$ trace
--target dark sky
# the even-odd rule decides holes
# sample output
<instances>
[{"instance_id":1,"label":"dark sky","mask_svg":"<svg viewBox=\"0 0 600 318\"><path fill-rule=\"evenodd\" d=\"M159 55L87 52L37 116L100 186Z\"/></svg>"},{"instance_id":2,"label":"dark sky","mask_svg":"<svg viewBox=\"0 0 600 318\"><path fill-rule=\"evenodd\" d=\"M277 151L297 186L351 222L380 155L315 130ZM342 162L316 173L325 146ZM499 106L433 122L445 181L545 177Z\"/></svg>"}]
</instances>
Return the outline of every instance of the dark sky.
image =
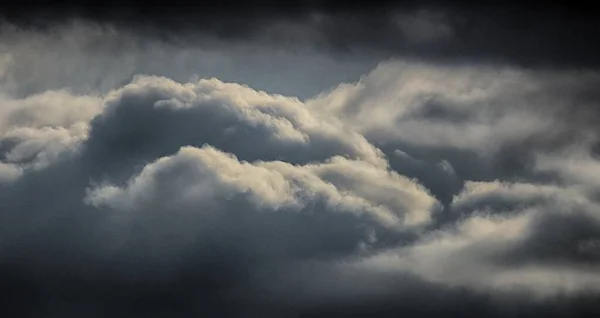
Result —
<instances>
[{"instance_id":1,"label":"dark sky","mask_svg":"<svg viewBox=\"0 0 600 318\"><path fill-rule=\"evenodd\" d=\"M0 316L14 317L597 317L600 313L600 135L597 124L600 113L600 60L598 11L577 2L545 5L535 2L428 2L422 1L354 3L314 2L231 2L183 4L172 1L159 5L132 3L25 3L0 9L0 292Z\"/></svg>"},{"instance_id":2,"label":"dark sky","mask_svg":"<svg viewBox=\"0 0 600 318\"><path fill-rule=\"evenodd\" d=\"M204 36L231 41L259 41L278 46L292 46L295 50L309 44L334 53L373 50L387 57L408 55L423 58L466 62L478 60L516 63L525 66L564 67L598 67L600 59L599 27L597 23L600 12L587 2L567 1L548 3L529 1L491 1L482 3L474 1L443 2L439 1L385 1L340 3L331 1L288 1L284 4L273 1L226 1L215 3L192 3L176 1L163 4L144 4L132 1L85 3L72 1L18 6L8 6L2 10L6 20L13 23L41 28L47 30L60 23L76 18L118 25L150 36L172 41L195 41L189 38ZM398 27L398 20L409 20L403 27ZM446 39L436 37L436 32L446 34Z\"/></svg>"}]
</instances>

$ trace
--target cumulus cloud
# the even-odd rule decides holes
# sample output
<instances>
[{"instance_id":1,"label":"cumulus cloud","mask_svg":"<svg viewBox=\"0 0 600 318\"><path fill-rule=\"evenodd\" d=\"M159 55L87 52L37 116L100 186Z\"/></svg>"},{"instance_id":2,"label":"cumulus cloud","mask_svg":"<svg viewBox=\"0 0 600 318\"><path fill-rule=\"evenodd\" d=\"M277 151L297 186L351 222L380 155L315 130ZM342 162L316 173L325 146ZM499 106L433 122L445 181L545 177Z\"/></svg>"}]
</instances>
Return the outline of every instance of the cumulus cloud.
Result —
<instances>
[{"instance_id":1,"label":"cumulus cloud","mask_svg":"<svg viewBox=\"0 0 600 318\"><path fill-rule=\"evenodd\" d=\"M381 65L356 83L342 85L309 101L309 106L316 110L323 110L342 117L360 131L380 142L394 140L436 148L446 147L484 152L491 152L509 143L514 144L532 139L542 144L546 139L554 137L564 129L555 114L574 103L583 108L591 102L579 100L582 86L600 80L597 74L551 74L541 74L497 66L439 66L413 62L399 62L393 61Z\"/></svg>"},{"instance_id":2,"label":"cumulus cloud","mask_svg":"<svg viewBox=\"0 0 600 318\"><path fill-rule=\"evenodd\" d=\"M600 274L595 268L598 261L596 245L600 232L600 207L596 201L574 188L548 184L493 182L467 182L462 192L455 196L450 210L461 215L459 220L421 238L413 245L379 255L363 262L386 271L412 272L431 281L490 290L515 288L535 291L539 295L599 291Z\"/></svg>"},{"instance_id":3,"label":"cumulus cloud","mask_svg":"<svg viewBox=\"0 0 600 318\"><path fill-rule=\"evenodd\" d=\"M191 204L200 208L206 201L219 200L231 200L237 195L246 194L250 203L258 210L302 210L311 202L323 200L328 210L368 215L383 226L401 229L405 227L424 225L430 221L436 202L424 189L410 180L395 173L383 170L364 162L335 157L326 163L300 166L295 166L281 161L248 163L239 161L234 156L223 153L209 146L200 148L186 147L182 148L173 157L165 157L144 167L141 173L129 182L126 189L106 185L90 191L87 201L94 205L107 205L120 210L132 210L149 205L154 207L161 202L178 202L175 204ZM160 198L168 193L176 196L173 198ZM166 194L158 189L168 189ZM169 184L162 184L164 179Z\"/></svg>"},{"instance_id":4,"label":"cumulus cloud","mask_svg":"<svg viewBox=\"0 0 600 318\"><path fill-rule=\"evenodd\" d=\"M360 134L347 128L335 118L317 116L308 111L298 99L257 91L242 85L222 82L216 79L206 79L182 84L163 77L142 76L136 78L132 83L110 93L105 98L106 110L92 121L92 132L85 145L92 161L101 158L108 164L117 164L120 169L126 169L175 152L183 145L200 146L207 143L227 152L234 153L243 160L282 160L292 163L304 163L323 160L336 155L363 160L379 167L385 167L387 163L381 151L372 145ZM131 162L132 166L124 162Z\"/></svg>"},{"instance_id":5,"label":"cumulus cloud","mask_svg":"<svg viewBox=\"0 0 600 318\"><path fill-rule=\"evenodd\" d=\"M488 65L435 65L412 61L390 61L381 65L355 83L342 84L307 101L307 106L316 112L336 116L362 134L386 153L392 167L401 173L417 178L436 193L443 204L448 204L466 180L492 181L499 178L510 181L535 180L547 179L542 170L533 168L540 163L538 156L551 155L560 149L567 149L573 142L583 144L583 149L597 142L597 129L589 123L589 118L595 118L597 108L591 83L597 83L600 78L593 72L578 72L534 71L511 67ZM433 175L431 171L441 169L440 162L445 162L444 167L452 167L451 174L439 173Z\"/></svg>"},{"instance_id":6,"label":"cumulus cloud","mask_svg":"<svg viewBox=\"0 0 600 318\"><path fill-rule=\"evenodd\" d=\"M3 106L0 112L0 162L11 177L2 179L6 181L14 180L25 169L38 169L46 167L63 155L75 151L81 142L87 138L90 120L102 110L102 102L100 98L92 96L75 96L64 90L50 91L20 99L6 96L2 99Z\"/></svg>"},{"instance_id":7,"label":"cumulus cloud","mask_svg":"<svg viewBox=\"0 0 600 318\"><path fill-rule=\"evenodd\" d=\"M26 299L34 316L54 314L143 315L193 315L202 312L235 317L303 315L335 317L349 315L479 316L544 315L561 310L571 314L573 307L593 311L600 289L600 206L596 126L598 73L594 71L524 69L513 65L432 63L407 59L385 61L362 78L327 89L332 81L343 82L348 73L341 72L317 85L322 92L310 98L272 93L283 86L292 91L304 81L280 76L284 71L247 81L257 70L229 72L234 81L195 73L194 55L229 66L230 70L249 61L236 55L251 52L238 43L224 63L214 51L157 44L119 29L79 27L66 30L74 36L54 45L57 35L11 29L0 66L0 276L0 289L13 297L0 303L13 310ZM423 11L396 17L395 27L418 45L457 40L461 31L450 12ZM268 47L262 61L279 58L277 65L313 61L305 75L310 80L318 71L349 65L313 57L295 57ZM73 69L64 68L70 58L57 59L38 50L51 47L54 53L72 51ZM107 48L126 54L122 65L108 57ZM166 55L174 52L171 64L160 69ZM313 24L328 23L328 18L315 15ZM93 64L86 74L73 65ZM39 77L24 76L32 69L39 69Z\"/></svg>"}]
</instances>

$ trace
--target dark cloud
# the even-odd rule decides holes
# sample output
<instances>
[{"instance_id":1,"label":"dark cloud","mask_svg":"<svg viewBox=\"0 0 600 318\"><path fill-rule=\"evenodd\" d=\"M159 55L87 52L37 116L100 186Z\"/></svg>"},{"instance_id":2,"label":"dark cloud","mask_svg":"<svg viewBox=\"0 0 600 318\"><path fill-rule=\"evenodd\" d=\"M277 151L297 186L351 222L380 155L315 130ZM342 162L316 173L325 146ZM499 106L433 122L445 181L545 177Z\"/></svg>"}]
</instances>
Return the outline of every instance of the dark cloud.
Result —
<instances>
[{"instance_id":1,"label":"dark cloud","mask_svg":"<svg viewBox=\"0 0 600 318\"><path fill-rule=\"evenodd\" d=\"M243 83L269 92L293 96L305 99L342 82L353 81L376 65L379 61L373 57L359 55L342 57L324 54L309 47L301 50L287 50L280 47L269 47L259 43L244 43L232 41L218 41L192 40L177 44L142 36L131 29L96 23L86 20L77 20L70 23L58 24L49 32L39 32L32 29L8 25L0 28L3 40L0 44L0 81L3 91L20 97L38 94L50 90L58 90L66 87L75 94L90 94L105 93L129 83L138 74L158 75L184 82L195 76L203 78L217 77L222 80ZM330 70L324 74L323 69Z\"/></svg>"},{"instance_id":2,"label":"dark cloud","mask_svg":"<svg viewBox=\"0 0 600 318\"><path fill-rule=\"evenodd\" d=\"M230 41L257 42L295 50L309 46L332 52L370 52L381 57L410 56L429 60L467 62L475 60L538 67L599 67L599 46L595 36L599 33L596 11L577 1L551 5L535 3L500 2L481 4L467 2L445 3L434 1L407 1L399 3L386 2L374 4L361 3L351 4L337 4L326 2L298 2L282 4L252 1L248 2L193 5L146 5L129 3L88 5L72 4L15 8L5 8L5 21L29 27L50 28L72 18L114 24L126 30L136 30L151 37L161 37L167 40L188 44L194 42L202 43L201 38Z\"/></svg>"},{"instance_id":3,"label":"dark cloud","mask_svg":"<svg viewBox=\"0 0 600 318\"><path fill-rule=\"evenodd\" d=\"M6 292L29 300L32 315L54 313L78 315L81 309L96 314L190 314L205 310L216 314L247 315L261 302L251 296L263 286L261 282L247 281L256 271L297 260L345 258L359 251L391 244L415 235L404 231L402 224L427 222L436 201L411 181L386 170L383 159L363 137L307 112L297 99L268 95L240 85L208 80L183 85L164 78L143 77L106 97L101 115L94 117L95 99L79 105L81 114L72 118L41 116L47 109L36 104L7 111L6 131L26 126L41 134L50 125L67 126L80 119L91 120L89 135L72 145L74 151L58 147L60 154L36 170L27 158L13 162L24 169L23 175L2 185L1 198L3 244L2 271ZM218 145L247 160L268 162L243 163L212 147L179 148L188 145L202 146L207 143ZM19 143L6 143L5 156L21 144L41 137L34 133ZM76 98L67 94L55 101L70 115L69 103ZM29 310L17 302L6 308L21 315ZM342 154L357 160L339 158L327 163L326 158ZM294 164L269 162L285 156ZM237 302L249 303L250 308L232 309ZM34 148L34 158L40 157L45 148ZM48 148L63 141L42 141ZM417 218L403 221L402 212ZM83 297L77 301L69 300L75 293ZM52 107L52 100L44 99L45 107ZM123 182L141 172L139 179ZM270 314L272 306L258 311ZM105 301L95 301L106 292ZM136 194L140 189L149 196ZM21 112L29 116L12 116ZM252 144L266 147L247 147Z\"/></svg>"},{"instance_id":4,"label":"dark cloud","mask_svg":"<svg viewBox=\"0 0 600 318\"><path fill-rule=\"evenodd\" d=\"M557 28L548 21L569 22L576 11L557 12L558 7L448 5L410 2L400 12L387 6L366 10L310 4L284 10L255 3L238 8L244 15L215 5L202 11L105 9L63 11L44 17L45 8L32 9L30 18L49 23L23 30L24 16L12 16L18 24L1 29L7 40L0 44L0 271L1 310L8 316L55 317L171 317L176 316L271 317L424 316L498 317L597 316L600 285L600 211L597 113L598 101L594 49L579 53L593 28L583 13L579 22ZM396 56L359 78L380 56ZM60 25L63 17L82 17L84 22ZM550 65L552 69L528 68L524 65Z\"/></svg>"}]
</instances>

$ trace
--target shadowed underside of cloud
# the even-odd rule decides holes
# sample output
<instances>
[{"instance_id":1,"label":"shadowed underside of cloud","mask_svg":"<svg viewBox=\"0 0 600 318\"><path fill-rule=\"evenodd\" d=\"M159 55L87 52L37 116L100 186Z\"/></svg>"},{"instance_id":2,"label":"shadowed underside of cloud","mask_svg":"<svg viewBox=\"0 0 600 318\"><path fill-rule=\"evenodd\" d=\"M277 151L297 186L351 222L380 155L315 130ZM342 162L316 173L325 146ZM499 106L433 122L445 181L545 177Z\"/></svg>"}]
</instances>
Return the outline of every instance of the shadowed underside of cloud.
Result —
<instances>
[{"instance_id":1,"label":"shadowed underside of cloud","mask_svg":"<svg viewBox=\"0 0 600 318\"><path fill-rule=\"evenodd\" d=\"M18 60L25 44L20 43L0 65L2 87L0 121L0 288L8 296L0 301L6 312L29 316L182 316L202 314L243 317L268 316L458 316L501 317L597 314L600 285L600 183L597 127L591 123L597 114L599 74L593 71L523 69L515 66L441 64L402 60L384 62L356 82L340 84L309 99L278 95L210 77L186 81L157 75L137 75L123 84L135 67L90 90L61 79L44 89L57 73L53 69L31 81L19 71ZM408 15L399 27L422 32L410 35L415 42L454 36L454 29L433 24L444 16L424 12L419 18Z\"/></svg>"}]
</instances>

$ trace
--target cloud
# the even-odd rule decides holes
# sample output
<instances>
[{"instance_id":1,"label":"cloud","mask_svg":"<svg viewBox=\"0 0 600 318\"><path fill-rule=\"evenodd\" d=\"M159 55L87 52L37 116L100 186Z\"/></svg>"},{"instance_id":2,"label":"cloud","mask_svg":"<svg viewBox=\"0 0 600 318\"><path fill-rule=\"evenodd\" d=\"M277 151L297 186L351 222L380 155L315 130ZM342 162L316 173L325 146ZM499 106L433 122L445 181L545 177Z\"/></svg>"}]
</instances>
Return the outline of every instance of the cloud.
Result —
<instances>
[{"instance_id":1,"label":"cloud","mask_svg":"<svg viewBox=\"0 0 600 318\"><path fill-rule=\"evenodd\" d=\"M491 181L499 178L508 181L539 180L551 178L550 173L534 168L538 156L552 154L568 148L574 141L586 148L597 141L598 132L589 119L597 117L597 101L590 87L599 80L597 73L585 71L536 71L518 68L487 65L435 65L412 61L387 61L355 83L344 83L305 102L312 111L337 117L361 133L387 155L392 168L405 175L418 179L436 195L447 206L466 180ZM452 174L432 173L440 169L439 162L446 162L453 170ZM398 156L399 150L422 163L416 164L405 156Z\"/></svg>"},{"instance_id":2,"label":"cloud","mask_svg":"<svg viewBox=\"0 0 600 318\"><path fill-rule=\"evenodd\" d=\"M144 255L154 248L156 267L163 263L178 264L177 257L195 239L198 228L207 230L199 236L209 238L213 235L234 235L227 226L238 228L251 247L241 249L244 255L255 248L266 256L282 253L319 254L319 238L332 241L322 247L325 256L340 248L345 253L374 244L386 245L429 223L439 206L426 190L411 180L389 170L384 155L363 137L334 118L311 113L300 100L254 90L246 86L209 79L183 83L157 76L138 76L129 84L99 97L80 98L62 91L52 91L15 101L17 111L6 111L6 125L12 134L23 139L6 147L7 172L13 162L27 163L33 155L40 167L19 179L8 173L14 183L3 194L3 208L12 212L3 216L6 221L20 226L6 232L6 245L46 246L48 252L37 254L38 261L49 266L48 258L61 260L50 251L79 236L77 247L72 247L75 256L93 249L96 254L80 259L85 263L107 258L113 253L130 260L122 254ZM48 103L61 102L63 114L57 111L43 117L37 112L49 110L37 106L36 98ZM62 229L60 239L39 241L26 233L51 233L54 226ZM213 223L190 210L224 211ZM26 188L32 196L39 191L39 200L26 203L21 199ZM279 247L256 247L281 235ZM124 212L93 216L97 207ZM264 210L290 210L271 221L272 213L259 213ZM93 220L91 233L83 234L78 227ZM316 232L297 233L299 224L305 224ZM279 222L274 234L264 223ZM90 182L99 186L84 196ZM49 180L62 185L48 190ZM291 238L279 233L286 229L294 233ZM232 244L230 238L222 238L222 245ZM205 144L209 144L234 154L230 155ZM239 215L244 209L257 211ZM72 220L61 224L60 217ZM154 240L164 237L162 244ZM162 227L152 225L158 220Z\"/></svg>"},{"instance_id":3,"label":"cloud","mask_svg":"<svg viewBox=\"0 0 600 318\"><path fill-rule=\"evenodd\" d=\"M299 51L278 47L270 47L254 42L241 42L202 38L183 41L163 41L152 35L141 35L130 28L120 28L113 25L78 19L54 26L47 32L39 32L34 29L0 23L0 33L4 40L0 45L0 82L2 91L20 97L66 88L74 94L104 94L113 89L117 89L130 82L135 75L142 74L162 76L181 82L186 82L193 77L207 78L216 77L223 81L243 83L268 92L294 96L304 99L344 81L352 81L378 63L378 57L357 55L332 56L308 46ZM119 59L114 58L115 54L120 55ZM330 70L324 74L323 69Z\"/></svg>"},{"instance_id":4,"label":"cloud","mask_svg":"<svg viewBox=\"0 0 600 318\"><path fill-rule=\"evenodd\" d=\"M444 232L427 237L413 246L365 261L366 265L373 270L387 270L401 274L408 271L433 282L447 284L451 286L465 286L486 291L520 289L532 291L545 296L560 293L581 293L597 291L600 285L599 274L592 266L582 265L578 266L559 264L530 263L505 265L501 255L507 257L515 249L519 248L526 236L530 221L528 213L518 217L504 218L472 217L459 225L455 231ZM532 249L538 242L525 242L531 244ZM556 244L560 241L542 243ZM541 239L535 236L532 240Z\"/></svg>"},{"instance_id":5,"label":"cloud","mask_svg":"<svg viewBox=\"0 0 600 318\"><path fill-rule=\"evenodd\" d=\"M7 183L17 179L19 177L20 177L22 173L22 169L14 164L0 163L0 184L3 183Z\"/></svg>"},{"instance_id":6,"label":"cloud","mask_svg":"<svg viewBox=\"0 0 600 318\"><path fill-rule=\"evenodd\" d=\"M232 200L239 195L247 196L250 203L258 210L302 210L312 202L323 200L327 210L369 215L383 226L401 229L407 227L423 225L430 221L436 202L423 188L409 180L392 172L381 170L367 163L335 157L326 163L302 166L295 166L281 161L248 163L208 146L200 148L183 147L173 157L165 157L144 167L141 173L129 182L125 189L107 185L91 190L86 200L93 205L107 205L120 210L135 210L168 202L167 207L176 204L190 204L202 210L203 203L215 200ZM160 195L170 195L175 196L161 199Z\"/></svg>"},{"instance_id":7,"label":"cloud","mask_svg":"<svg viewBox=\"0 0 600 318\"><path fill-rule=\"evenodd\" d=\"M553 294L597 292L600 287L600 273L594 268L598 260L595 243L600 235L599 205L575 189L549 185L503 183L497 182L468 182L462 192L456 196L452 204L453 213L463 213L459 221L423 236L415 244L362 261L369 266L383 270L401 273L408 271L433 282L441 282L454 286L469 286L473 288L487 290L498 290L524 289L546 297Z\"/></svg>"},{"instance_id":8,"label":"cloud","mask_svg":"<svg viewBox=\"0 0 600 318\"><path fill-rule=\"evenodd\" d=\"M445 19L443 12L434 12L423 10L416 13L408 14L400 14L396 17L398 26L406 38L417 43L449 40L453 35L453 30L452 28Z\"/></svg>"},{"instance_id":9,"label":"cloud","mask_svg":"<svg viewBox=\"0 0 600 318\"><path fill-rule=\"evenodd\" d=\"M4 29L8 40L0 46L6 55L0 61L1 102L0 123L0 291L11 296L0 301L1 307L20 312L26 301L31 316L58 315L188 316L206 312L220 316L398 316L546 316L558 312L594 313L600 285L598 271L600 232L597 167L597 72L592 70L538 69L499 64L426 62L407 59L386 61L357 81L339 84L369 64L369 53L351 61L334 54L313 53L299 56L265 42L291 32L304 41L331 41L321 28L332 28L336 18L310 14L312 32L307 33L302 19L276 21L282 30L267 32L263 40L196 42L186 46L110 27L85 24L55 29L55 33ZM395 15L394 30L420 48L459 41L464 31L453 12L432 9ZM123 53L122 62L109 57L114 52ZM340 13L348 22L365 20ZM270 31L267 20L260 30ZM323 92L306 100L315 90Z\"/></svg>"},{"instance_id":10,"label":"cloud","mask_svg":"<svg viewBox=\"0 0 600 318\"><path fill-rule=\"evenodd\" d=\"M316 3L297 3L283 6L258 2L239 4L206 6L201 10L190 10L178 5L162 6L156 11L143 10L133 5L103 6L91 10L75 5L49 7L42 5L20 8L7 8L2 19L25 28L46 31L74 19L114 25L118 28L132 30L141 36L179 43L197 43L207 39L243 43L260 43L264 46L297 50L307 47L314 47L328 54L344 55L348 53L371 54L388 57L416 57L430 61L506 63L529 67L561 68L580 67L599 68L598 49L593 42L598 31L596 12L584 4L571 2L548 6L542 11L538 6L526 3L492 3L485 5L458 3L449 4L436 1L410 1L401 3L386 3L373 7ZM239 12L249 13L241 16Z\"/></svg>"},{"instance_id":11,"label":"cloud","mask_svg":"<svg viewBox=\"0 0 600 318\"><path fill-rule=\"evenodd\" d=\"M569 107L569 102L578 103L582 113L587 105L580 99L583 92L579 92L583 86L599 80L597 74L534 73L518 69L489 66L437 66L414 62L402 62L392 61L383 64L354 84L344 84L309 101L309 105L316 110L321 109L342 117L367 135L382 141L398 140L408 143L440 148L445 146L457 149L475 150L484 152L493 151L507 143L516 143L530 139L541 142L554 137L565 128L556 118L557 113Z\"/></svg>"},{"instance_id":12,"label":"cloud","mask_svg":"<svg viewBox=\"0 0 600 318\"><path fill-rule=\"evenodd\" d=\"M593 151L589 142L583 141L581 144L570 147L558 153L550 154L538 154L534 169L539 171L557 174L562 179L564 183L583 192L594 193L600 181L597 173L600 168L599 162L596 155Z\"/></svg>"},{"instance_id":13,"label":"cloud","mask_svg":"<svg viewBox=\"0 0 600 318\"><path fill-rule=\"evenodd\" d=\"M99 98L92 96L76 96L64 90L58 91L49 91L21 99L9 97L2 98L3 107L0 111L0 162L3 166L7 177L2 178L4 182L15 180L24 170L44 168L57 160L63 155L76 151L78 147L88 136L89 122L92 118L102 111L102 102Z\"/></svg>"},{"instance_id":14,"label":"cloud","mask_svg":"<svg viewBox=\"0 0 600 318\"><path fill-rule=\"evenodd\" d=\"M130 256L140 254L146 259L147 268L178 267L187 265L186 253L191 253L200 259L219 259L219 253L200 242L212 242L217 250L225 249L231 259L221 266L253 259L251 267L260 270L271 267L273 263L309 260L343 259L385 248L414 235L428 225L439 206L426 190L408 179L365 162L336 157L322 163L299 166L279 161L245 162L210 146L197 147L183 147L176 153L147 164L138 175L134 176L121 187L104 183L88 189L84 202L111 216L107 228L117 232L102 246Z\"/></svg>"},{"instance_id":15,"label":"cloud","mask_svg":"<svg viewBox=\"0 0 600 318\"><path fill-rule=\"evenodd\" d=\"M474 181L467 181L464 188L459 194L455 196L452 202L452 209L457 212L466 211L471 212L478 209L484 209L488 208L492 211L500 211L504 210L509 212L512 210L538 204L547 200L555 200L559 199L564 200L580 201L586 199L578 191L549 184L512 183L495 181L490 182Z\"/></svg>"},{"instance_id":16,"label":"cloud","mask_svg":"<svg viewBox=\"0 0 600 318\"><path fill-rule=\"evenodd\" d=\"M90 156L98 156L90 159L96 162L102 160L110 164L123 157L134 164L145 164L148 160L174 153L180 146L189 145L200 146L207 143L225 151L234 153L243 160L272 160L279 159L292 163L304 163L323 160L336 155L341 155L355 159L360 159L383 168L388 164L380 151L359 134L348 129L334 118L322 117L309 112L300 100L254 90L242 85L222 82L216 79L206 79L183 84L161 77L139 76L132 83L106 95L106 110L92 122L92 131L85 145ZM125 162L119 162L119 166L126 167Z\"/></svg>"}]
</instances>

